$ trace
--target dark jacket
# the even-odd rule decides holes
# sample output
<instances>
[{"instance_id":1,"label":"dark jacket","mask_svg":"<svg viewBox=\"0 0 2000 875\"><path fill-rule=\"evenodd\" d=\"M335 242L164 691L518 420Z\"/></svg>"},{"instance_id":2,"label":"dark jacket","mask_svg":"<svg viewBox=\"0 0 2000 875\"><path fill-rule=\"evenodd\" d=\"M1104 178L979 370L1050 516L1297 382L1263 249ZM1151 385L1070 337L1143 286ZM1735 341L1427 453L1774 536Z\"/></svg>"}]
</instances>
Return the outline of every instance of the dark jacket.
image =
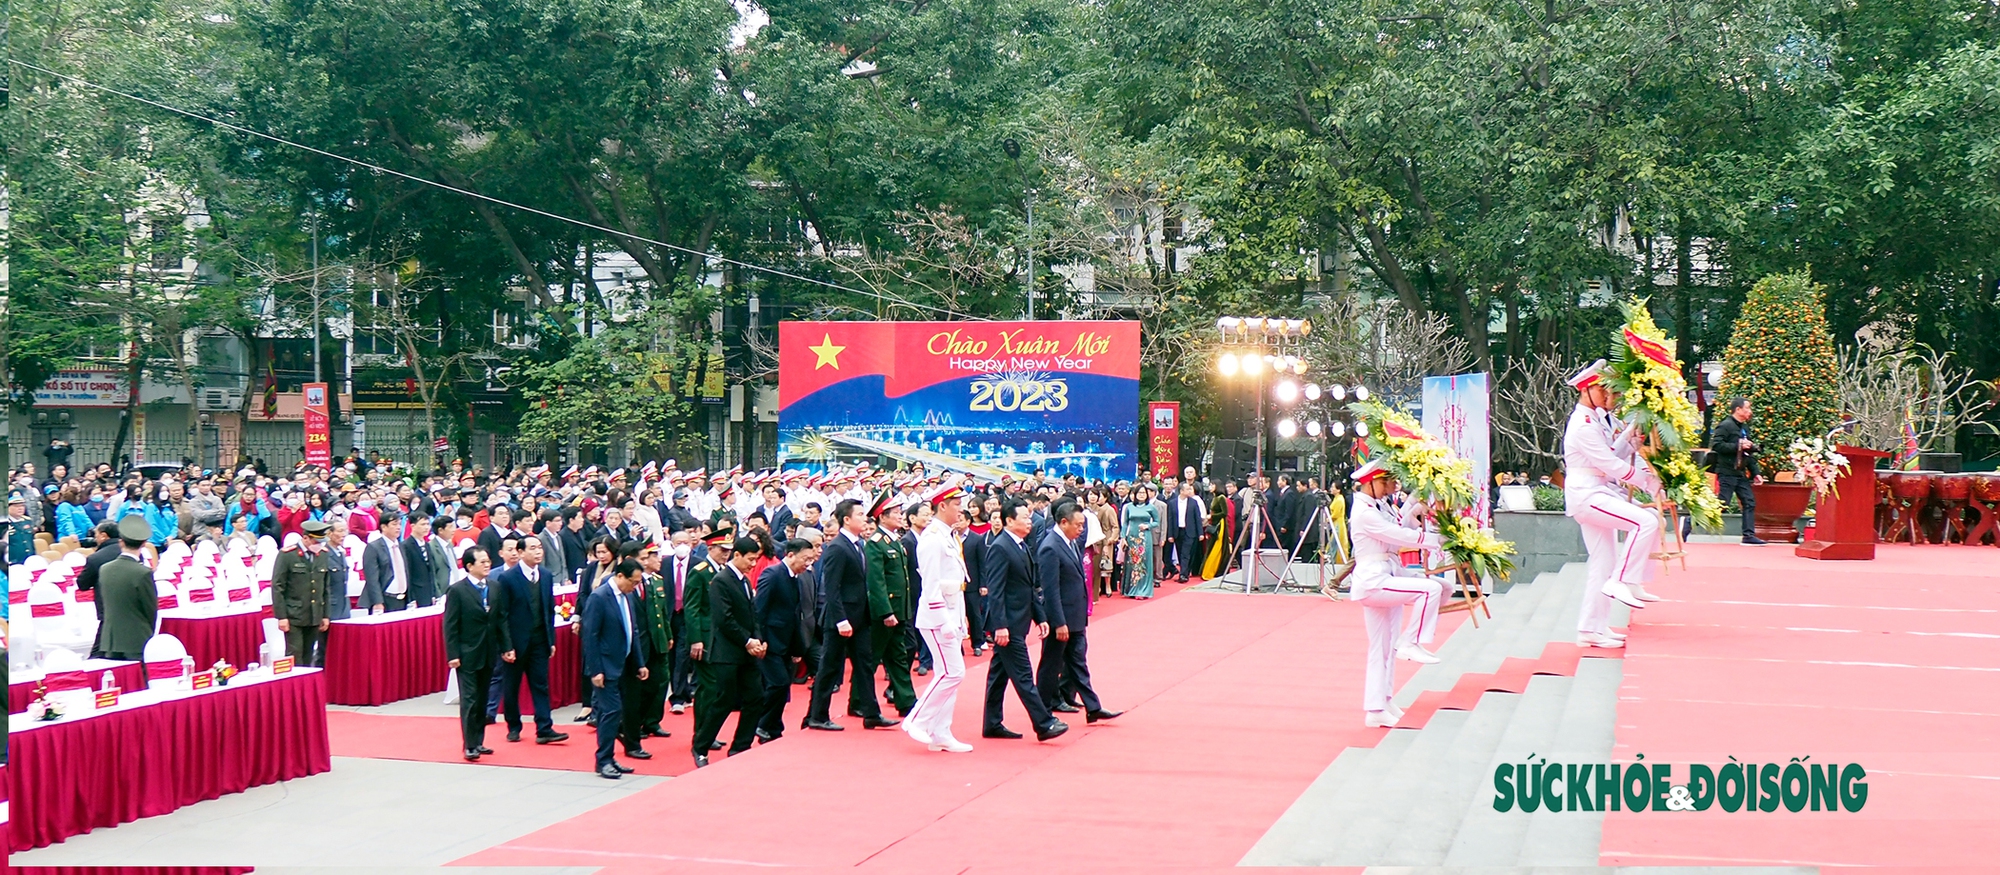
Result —
<instances>
[{"instance_id":1,"label":"dark jacket","mask_svg":"<svg viewBox=\"0 0 2000 875\"><path fill-rule=\"evenodd\" d=\"M425 544L405 535L398 544L403 552L409 584L407 595L409 603L418 606L428 606L434 603L440 591L436 583L430 553Z\"/></svg>"},{"instance_id":2,"label":"dark jacket","mask_svg":"<svg viewBox=\"0 0 2000 875\"><path fill-rule=\"evenodd\" d=\"M987 547L982 558L982 585L989 590L986 600L985 628L989 630L1007 629L1013 639L1024 642L1030 622L1042 622L1045 618L1044 608L1039 598L1030 560L1023 545L1016 545L1014 537L1003 530L996 533Z\"/></svg>"},{"instance_id":3,"label":"dark jacket","mask_svg":"<svg viewBox=\"0 0 2000 875\"><path fill-rule=\"evenodd\" d=\"M822 628L831 630L844 620L857 629L869 624L868 588L865 562L861 548L843 531L828 536L818 566L818 579L825 602Z\"/></svg>"},{"instance_id":4,"label":"dark jacket","mask_svg":"<svg viewBox=\"0 0 2000 875\"><path fill-rule=\"evenodd\" d=\"M326 618L327 578L332 564L339 559L329 550L323 549L309 556L301 549L296 547L279 553L275 561L272 580L274 616L278 619L313 625Z\"/></svg>"},{"instance_id":5,"label":"dark jacket","mask_svg":"<svg viewBox=\"0 0 2000 875\"><path fill-rule=\"evenodd\" d=\"M761 574L757 583L754 605L761 631L760 638L771 646L769 657L802 656L807 646L802 627L801 584L803 575L793 575L781 561L770 566Z\"/></svg>"},{"instance_id":6,"label":"dark jacket","mask_svg":"<svg viewBox=\"0 0 2000 875\"><path fill-rule=\"evenodd\" d=\"M513 649L504 624L500 622L498 612L492 609L492 599L495 589L489 577L486 600L483 605L478 589L470 579L460 580L447 590L443 620L444 640L447 660L460 660L462 667L475 668L489 666L504 652Z\"/></svg>"},{"instance_id":7,"label":"dark jacket","mask_svg":"<svg viewBox=\"0 0 2000 875\"><path fill-rule=\"evenodd\" d=\"M636 643L636 665L644 666L647 659L648 636L636 609L636 599L622 599L615 584L608 581L592 592L585 605L582 617L582 651L585 677L593 677L601 673L607 686L623 678L627 654L624 623L619 616L621 609L628 614Z\"/></svg>"},{"instance_id":8,"label":"dark jacket","mask_svg":"<svg viewBox=\"0 0 2000 875\"><path fill-rule=\"evenodd\" d=\"M657 657L672 653L674 646L673 626L674 602L674 584L670 577L647 574L644 578L638 592L643 595L641 602L641 612L645 628L650 640L650 652ZM671 558L663 570L671 574Z\"/></svg>"},{"instance_id":9,"label":"dark jacket","mask_svg":"<svg viewBox=\"0 0 2000 875\"><path fill-rule=\"evenodd\" d=\"M708 581L708 600L711 634L705 657L712 662L730 664L755 661L746 650L747 642L761 634L759 620L747 582L733 566L724 566Z\"/></svg>"},{"instance_id":10,"label":"dark jacket","mask_svg":"<svg viewBox=\"0 0 2000 875\"><path fill-rule=\"evenodd\" d=\"M1087 625L1089 590L1082 571L1080 556L1059 530L1054 530L1045 535L1037 549L1036 571L1038 576L1045 616L1052 629L1067 625L1072 632L1083 630Z\"/></svg>"},{"instance_id":11,"label":"dark jacket","mask_svg":"<svg viewBox=\"0 0 2000 875\"><path fill-rule=\"evenodd\" d=\"M866 576L868 587L869 615L872 622L879 623L889 616L896 616L900 624L913 621L915 611L912 606L912 583L910 578L907 550L901 538L879 533L864 544L864 554L867 560Z\"/></svg>"},{"instance_id":12,"label":"dark jacket","mask_svg":"<svg viewBox=\"0 0 2000 875\"><path fill-rule=\"evenodd\" d=\"M1748 437L1754 442L1747 424L1739 422L1732 416L1725 415L1711 429L1709 464L1711 469L1717 473L1746 477L1756 477L1759 472L1756 460L1757 449L1744 450L1740 449L1740 442Z\"/></svg>"},{"instance_id":13,"label":"dark jacket","mask_svg":"<svg viewBox=\"0 0 2000 875\"><path fill-rule=\"evenodd\" d=\"M378 538L370 538L363 550L362 563L364 586L359 598L359 608L364 611L386 604L387 589L393 580L394 567L390 550L400 550L399 542L392 540L386 534ZM410 594L406 590L405 599Z\"/></svg>"},{"instance_id":14,"label":"dark jacket","mask_svg":"<svg viewBox=\"0 0 2000 875\"><path fill-rule=\"evenodd\" d=\"M488 599L500 623L505 626L508 638L516 648L525 648L535 643L550 647L556 641L554 627L554 575L545 567L539 569L538 581L532 586L526 576L525 565L516 565L489 576L491 591ZM539 643L535 632L537 625L541 629Z\"/></svg>"},{"instance_id":15,"label":"dark jacket","mask_svg":"<svg viewBox=\"0 0 2000 875\"><path fill-rule=\"evenodd\" d=\"M99 572L96 596L104 612L99 632L99 647L103 652L140 656L155 630L158 607L158 597L152 570L142 562L120 557L104 565Z\"/></svg>"},{"instance_id":16,"label":"dark jacket","mask_svg":"<svg viewBox=\"0 0 2000 875\"><path fill-rule=\"evenodd\" d=\"M352 603L348 594L348 586L351 572L349 562L342 548L329 544L326 549L336 554L328 564L325 589L326 618L330 620L348 619L352 613Z\"/></svg>"}]
</instances>

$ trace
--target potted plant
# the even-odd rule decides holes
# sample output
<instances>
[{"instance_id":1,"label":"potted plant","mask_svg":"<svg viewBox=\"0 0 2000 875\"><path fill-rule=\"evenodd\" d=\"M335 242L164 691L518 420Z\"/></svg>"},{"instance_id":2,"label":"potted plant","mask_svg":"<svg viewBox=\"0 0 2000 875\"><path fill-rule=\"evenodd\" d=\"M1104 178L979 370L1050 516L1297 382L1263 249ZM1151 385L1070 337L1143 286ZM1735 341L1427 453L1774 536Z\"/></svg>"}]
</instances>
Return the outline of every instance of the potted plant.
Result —
<instances>
[{"instance_id":1,"label":"potted plant","mask_svg":"<svg viewBox=\"0 0 2000 875\"><path fill-rule=\"evenodd\" d=\"M1754 487L1757 508L1755 531L1763 539L1790 543L1797 542L1796 520L1808 509L1814 486L1803 482L1778 482L1776 448L1789 448L1796 439L1822 439L1838 420L1838 361L1824 315L1823 290L1804 270L1764 277L1751 289L1736 322L1724 358L1722 397L1747 397L1752 404L1755 441L1759 447L1772 450L1761 455L1774 468L1765 471L1767 481Z\"/></svg>"}]
</instances>

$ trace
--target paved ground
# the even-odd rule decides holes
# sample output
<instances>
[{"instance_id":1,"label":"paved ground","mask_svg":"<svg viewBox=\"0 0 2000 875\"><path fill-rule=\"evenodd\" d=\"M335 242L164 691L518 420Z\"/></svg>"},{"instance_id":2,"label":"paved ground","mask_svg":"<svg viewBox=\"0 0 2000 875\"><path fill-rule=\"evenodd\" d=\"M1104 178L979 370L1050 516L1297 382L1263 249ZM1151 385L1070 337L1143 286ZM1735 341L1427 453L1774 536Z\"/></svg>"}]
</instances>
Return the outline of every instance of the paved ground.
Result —
<instances>
[{"instance_id":1,"label":"paved ground","mask_svg":"<svg viewBox=\"0 0 2000 875\"><path fill-rule=\"evenodd\" d=\"M58 844L11 856L15 866L230 865L281 866L436 866L557 823L669 780L635 777L613 782L588 773L336 757L331 772L263 787L186 807L176 812L78 836Z\"/></svg>"}]
</instances>

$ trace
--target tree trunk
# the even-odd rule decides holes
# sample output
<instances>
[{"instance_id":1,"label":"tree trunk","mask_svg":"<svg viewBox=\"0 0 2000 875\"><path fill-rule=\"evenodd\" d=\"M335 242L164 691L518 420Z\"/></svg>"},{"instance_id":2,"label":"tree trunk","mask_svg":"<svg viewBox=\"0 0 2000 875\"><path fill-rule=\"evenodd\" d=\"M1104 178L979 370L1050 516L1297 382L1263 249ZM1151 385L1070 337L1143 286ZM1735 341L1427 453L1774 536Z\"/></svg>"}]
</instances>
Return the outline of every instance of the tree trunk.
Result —
<instances>
[{"instance_id":1,"label":"tree trunk","mask_svg":"<svg viewBox=\"0 0 2000 875\"><path fill-rule=\"evenodd\" d=\"M1690 385L1699 385L1695 382L1699 361L1693 351L1695 339L1692 322L1691 290L1692 282L1692 223L1684 213L1678 218L1676 232L1675 334L1681 339L1681 348L1678 352L1683 361L1684 377Z\"/></svg>"}]
</instances>

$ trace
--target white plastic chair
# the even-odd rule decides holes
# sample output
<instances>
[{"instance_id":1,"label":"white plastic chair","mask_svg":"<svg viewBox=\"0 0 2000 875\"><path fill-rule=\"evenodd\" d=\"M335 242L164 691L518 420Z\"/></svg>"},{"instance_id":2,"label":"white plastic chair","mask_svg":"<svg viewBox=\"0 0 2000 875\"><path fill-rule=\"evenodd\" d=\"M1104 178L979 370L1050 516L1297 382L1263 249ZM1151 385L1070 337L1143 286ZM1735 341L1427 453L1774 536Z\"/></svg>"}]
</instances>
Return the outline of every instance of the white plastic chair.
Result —
<instances>
[{"instance_id":1,"label":"white plastic chair","mask_svg":"<svg viewBox=\"0 0 2000 875\"><path fill-rule=\"evenodd\" d=\"M174 635L162 633L153 636L144 648L143 666L149 689L189 690L192 682L188 676L188 655L182 642Z\"/></svg>"}]
</instances>

